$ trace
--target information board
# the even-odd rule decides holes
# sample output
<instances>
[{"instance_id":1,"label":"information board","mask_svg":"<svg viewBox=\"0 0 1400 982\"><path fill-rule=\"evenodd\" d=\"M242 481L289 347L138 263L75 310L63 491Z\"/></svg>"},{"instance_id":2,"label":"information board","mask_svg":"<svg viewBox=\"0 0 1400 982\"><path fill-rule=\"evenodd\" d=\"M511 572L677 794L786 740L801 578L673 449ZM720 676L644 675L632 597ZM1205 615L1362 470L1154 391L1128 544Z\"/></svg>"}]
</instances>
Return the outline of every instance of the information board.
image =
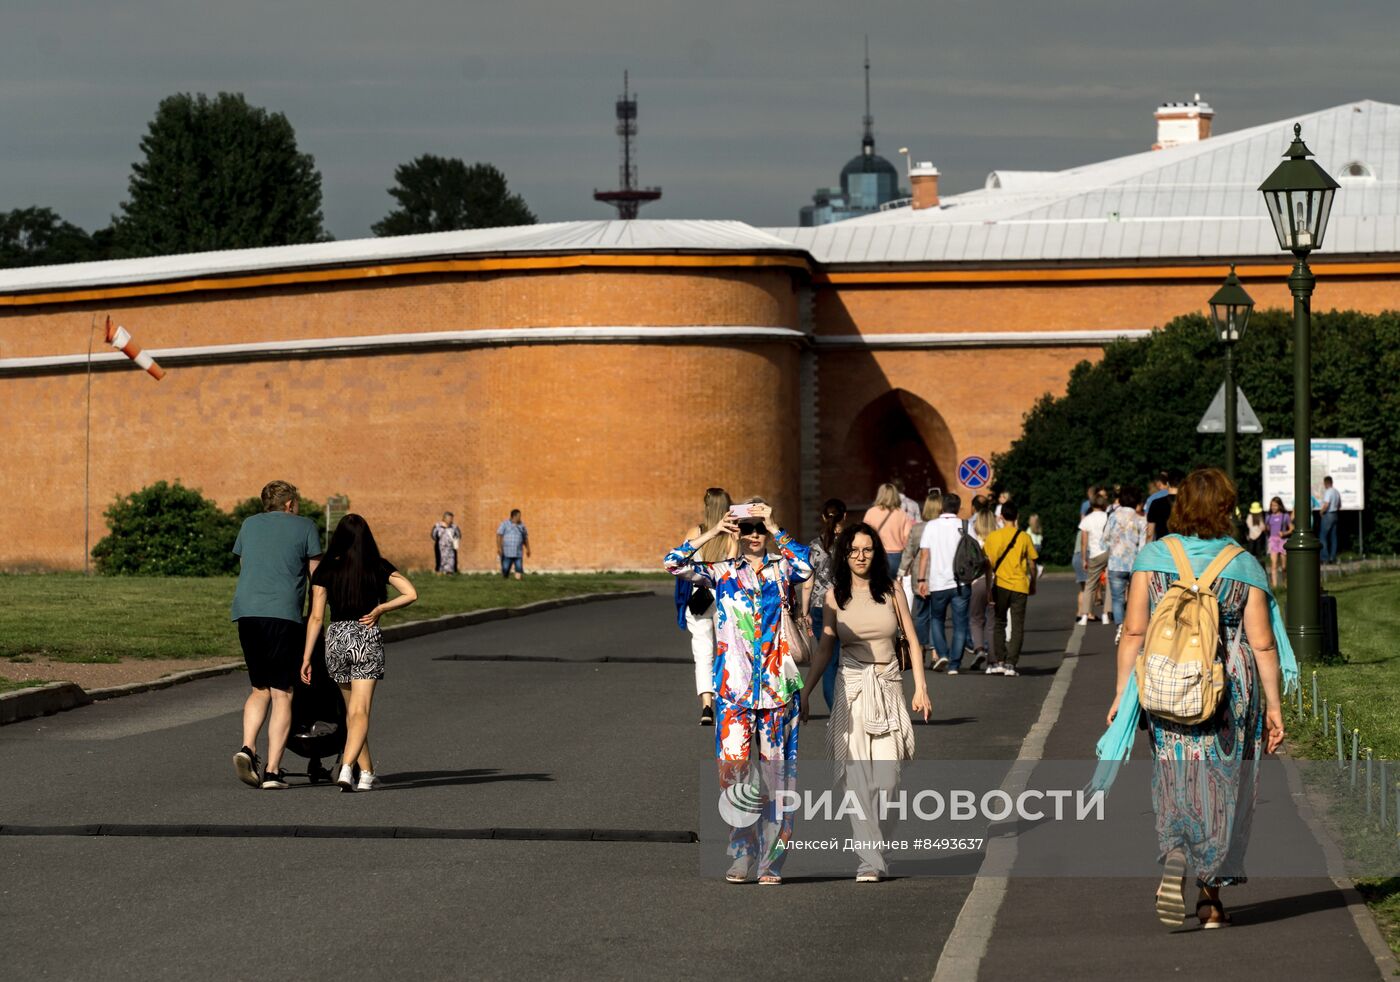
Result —
<instances>
[{"instance_id":1,"label":"information board","mask_svg":"<svg viewBox=\"0 0 1400 982\"><path fill-rule=\"evenodd\" d=\"M1362 439L1342 438L1312 439L1309 478L1312 510L1319 508L1324 476L1331 476L1342 500L1341 510L1364 510L1364 448ZM1267 512L1269 501L1276 496L1281 498L1286 509L1293 510L1295 452L1293 440L1263 440L1262 444L1263 460L1263 504Z\"/></svg>"}]
</instances>

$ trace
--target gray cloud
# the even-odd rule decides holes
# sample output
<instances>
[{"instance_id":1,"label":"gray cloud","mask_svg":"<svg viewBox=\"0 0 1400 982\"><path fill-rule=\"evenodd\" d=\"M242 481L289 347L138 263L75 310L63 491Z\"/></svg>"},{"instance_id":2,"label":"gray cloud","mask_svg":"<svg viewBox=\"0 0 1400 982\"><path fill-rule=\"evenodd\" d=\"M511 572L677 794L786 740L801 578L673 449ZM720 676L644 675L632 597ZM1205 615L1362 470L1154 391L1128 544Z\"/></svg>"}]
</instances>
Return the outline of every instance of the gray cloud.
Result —
<instances>
[{"instance_id":1,"label":"gray cloud","mask_svg":"<svg viewBox=\"0 0 1400 982\"><path fill-rule=\"evenodd\" d=\"M121 4L60 4L8 0L0 33L0 209L45 203L86 228L103 224L121 201L142 134L160 98L175 91L241 91L254 103L286 113L323 174L327 223L337 238L361 237L389 209L393 166L425 151L496 163L544 221L609 217L590 193L617 181L617 152L610 110L626 66L640 95L640 177L666 189L662 202L643 208L643 217L734 218L760 225L790 224L815 187L835 183L841 165L859 149L861 36L871 36L877 140L886 157L903 145L942 168L949 192L975 187L995 168L1053 169L1143 150L1155 136L1151 113L1157 102L1201 93L1217 108L1217 130L1232 130L1360 98L1400 101L1392 58L1400 7L1387 0L1270 3L1022 2L737 2L523 0L471 7L446 0L224 3L129 0Z\"/></svg>"}]
</instances>

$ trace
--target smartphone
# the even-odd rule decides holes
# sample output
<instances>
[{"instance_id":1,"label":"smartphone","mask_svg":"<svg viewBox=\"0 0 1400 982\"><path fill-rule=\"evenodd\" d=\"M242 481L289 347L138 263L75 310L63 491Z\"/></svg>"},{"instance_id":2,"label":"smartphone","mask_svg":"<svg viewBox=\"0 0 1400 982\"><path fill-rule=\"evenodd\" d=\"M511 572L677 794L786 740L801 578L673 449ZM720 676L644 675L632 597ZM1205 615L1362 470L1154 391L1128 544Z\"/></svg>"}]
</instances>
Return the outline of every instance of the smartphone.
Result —
<instances>
[{"instance_id":1,"label":"smartphone","mask_svg":"<svg viewBox=\"0 0 1400 982\"><path fill-rule=\"evenodd\" d=\"M729 515L735 519L744 519L753 517L753 505L749 503L733 505L729 508Z\"/></svg>"}]
</instances>

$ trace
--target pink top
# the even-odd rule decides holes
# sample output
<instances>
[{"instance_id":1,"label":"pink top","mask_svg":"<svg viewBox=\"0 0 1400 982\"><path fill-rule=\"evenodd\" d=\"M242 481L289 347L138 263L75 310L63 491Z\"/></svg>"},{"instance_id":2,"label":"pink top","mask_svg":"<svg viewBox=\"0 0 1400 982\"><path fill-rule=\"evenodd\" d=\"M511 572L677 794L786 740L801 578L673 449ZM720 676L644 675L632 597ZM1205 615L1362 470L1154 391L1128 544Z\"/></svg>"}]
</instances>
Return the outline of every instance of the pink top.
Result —
<instances>
[{"instance_id":1,"label":"pink top","mask_svg":"<svg viewBox=\"0 0 1400 982\"><path fill-rule=\"evenodd\" d=\"M876 529L887 553L899 554L903 551L910 531L914 523L912 519L900 509L890 510L878 507L869 508L862 519L865 523Z\"/></svg>"}]
</instances>

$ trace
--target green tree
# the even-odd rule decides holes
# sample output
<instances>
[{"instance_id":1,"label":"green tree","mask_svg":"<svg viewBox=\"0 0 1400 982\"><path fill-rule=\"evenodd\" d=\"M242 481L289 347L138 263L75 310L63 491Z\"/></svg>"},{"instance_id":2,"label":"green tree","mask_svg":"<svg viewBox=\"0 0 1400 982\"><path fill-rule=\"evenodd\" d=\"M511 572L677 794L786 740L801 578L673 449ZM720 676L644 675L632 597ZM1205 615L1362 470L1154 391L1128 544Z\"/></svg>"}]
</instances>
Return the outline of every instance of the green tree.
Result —
<instances>
[{"instance_id":1,"label":"green tree","mask_svg":"<svg viewBox=\"0 0 1400 982\"><path fill-rule=\"evenodd\" d=\"M105 249L80 227L65 221L51 208L34 206L0 213L0 267L7 268L82 262L105 258Z\"/></svg>"},{"instance_id":2,"label":"green tree","mask_svg":"<svg viewBox=\"0 0 1400 982\"><path fill-rule=\"evenodd\" d=\"M1223 380L1223 355L1204 316L1181 317L1147 338L1108 345L1101 361L1076 365L1063 397L1044 396L1026 415L1022 435L995 462L998 485L1017 496L1023 515L1040 514L1046 538L1044 553L1054 562L1068 561L1085 486L1090 483L1135 484L1144 488L1157 470L1222 464L1223 436L1196 434L1196 425ZM1400 468L1400 435L1391 422L1400 414L1400 314L1388 312L1377 315L1336 311L1313 315L1313 435L1359 437L1365 441L1366 510L1362 516L1368 550L1400 550L1400 484L1380 478ZM1236 379L1262 422L1263 435L1239 435L1237 467L1242 503L1261 498L1261 439L1292 436L1292 317L1287 311L1257 311L1236 351ZM1343 541L1356 533L1355 517L1344 516L1339 530Z\"/></svg>"},{"instance_id":3,"label":"green tree","mask_svg":"<svg viewBox=\"0 0 1400 982\"><path fill-rule=\"evenodd\" d=\"M236 570L236 557L230 553L238 530L230 517L197 490L161 481L117 500L106 512L110 533L98 542L92 552L99 573L111 575L211 576Z\"/></svg>"},{"instance_id":4,"label":"green tree","mask_svg":"<svg viewBox=\"0 0 1400 982\"><path fill-rule=\"evenodd\" d=\"M140 144L144 159L133 164L128 195L114 224L117 250L124 256L144 256L313 242L327 238L322 223L321 178L311 155L299 152L292 126L284 115L249 105L241 94L221 93L217 96L178 94L164 99Z\"/></svg>"},{"instance_id":5,"label":"green tree","mask_svg":"<svg viewBox=\"0 0 1400 982\"><path fill-rule=\"evenodd\" d=\"M323 544L327 541L327 517L323 505L310 498L303 497L299 499L298 513L314 522L320 531ZM244 520L263 511L262 503L260 497L251 497L237 502L230 513L235 529L239 528Z\"/></svg>"},{"instance_id":6,"label":"green tree","mask_svg":"<svg viewBox=\"0 0 1400 982\"><path fill-rule=\"evenodd\" d=\"M478 163L468 166L460 159L425 154L395 169L396 186L387 190L400 206L371 228L376 236L392 236L464 229L534 224L537 220L520 195L509 192L505 175L490 163Z\"/></svg>"}]
</instances>

